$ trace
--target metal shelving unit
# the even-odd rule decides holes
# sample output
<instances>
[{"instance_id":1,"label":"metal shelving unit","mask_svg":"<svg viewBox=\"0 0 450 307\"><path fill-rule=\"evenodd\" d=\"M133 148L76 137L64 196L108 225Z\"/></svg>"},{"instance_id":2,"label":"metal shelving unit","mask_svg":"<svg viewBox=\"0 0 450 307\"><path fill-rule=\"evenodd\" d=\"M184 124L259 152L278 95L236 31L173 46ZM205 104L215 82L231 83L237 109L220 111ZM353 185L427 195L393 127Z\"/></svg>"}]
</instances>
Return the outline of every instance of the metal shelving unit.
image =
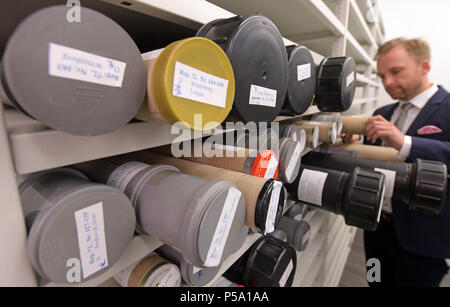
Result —
<instances>
[{"instance_id":1,"label":"metal shelving unit","mask_svg":"<svg viewBox=\"0 0 450 307\"><path fill-rule=\"evenodd\" d=\"M344 114L367 114L377 107L380 82L374 78L375 63L372 59L378 45L383 41L384 29L382 24L368 22L366 15L372 11L376 0L285 0L281 1L257 0L228 1L224 0L167 0L102 0L125 10L132 10L178 25L195 30L205 23L217 19L259 12L272 20L276 24L284 38L286 45L301 44L312 50L317 65L324 56L337 56L348 55L354 57L358 67L357 82L358 92L353 107ZM41 286L53 286L57 284L41 282L37 279L29 261L26 249L26 229L16 182L16 175L24 174L168 144L179 136L170 134L171 124L132 122L112 133L93 137L74 136L47 128L40 123L0 104L0 152L2 211L0 218L0 273L0 285ZM348 247L353 240L354 232L343 223L336 224L336 215L319 210L309 218L313 230L308 248L298 255L299 264L294 285L299 286L321 285L332 286L337 285L348 254ZM129 265L160 246L163 242L148 236L137 236L132 241L121 259L102 275L79 286L98 286ZM222 266L217 278L258 238L259 234L251 234L239 251L229 257ZM320 113L316 106L312 106L300 117ZM201 132L178 140L202 137ZM336 267L331 271L328 254L336 254L330 264ZM293 117L279 116L275 121L282 121ZM338 235L333 239L333 233Z\"/></svg>"}]
</instances>

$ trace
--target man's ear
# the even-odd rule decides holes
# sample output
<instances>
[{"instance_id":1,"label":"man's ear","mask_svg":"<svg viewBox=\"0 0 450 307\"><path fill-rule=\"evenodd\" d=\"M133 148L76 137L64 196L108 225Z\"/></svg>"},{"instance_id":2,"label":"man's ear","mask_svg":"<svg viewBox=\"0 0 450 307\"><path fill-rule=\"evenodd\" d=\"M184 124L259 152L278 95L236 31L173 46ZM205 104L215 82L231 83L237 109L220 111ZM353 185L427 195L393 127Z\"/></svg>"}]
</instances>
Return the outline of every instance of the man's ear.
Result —
<instances>
[{"instance_id":1,"label":"man's ear","mask_svg":"<svg viewBox=\"0 0 450 307\"><path fill-rule=\"evenodd\" d=\"M424 75L428 74L431 69L430 61L428 60L423 60L420 64L421 70L422 68L422 72Z\"/></svg>"}]
</instances>

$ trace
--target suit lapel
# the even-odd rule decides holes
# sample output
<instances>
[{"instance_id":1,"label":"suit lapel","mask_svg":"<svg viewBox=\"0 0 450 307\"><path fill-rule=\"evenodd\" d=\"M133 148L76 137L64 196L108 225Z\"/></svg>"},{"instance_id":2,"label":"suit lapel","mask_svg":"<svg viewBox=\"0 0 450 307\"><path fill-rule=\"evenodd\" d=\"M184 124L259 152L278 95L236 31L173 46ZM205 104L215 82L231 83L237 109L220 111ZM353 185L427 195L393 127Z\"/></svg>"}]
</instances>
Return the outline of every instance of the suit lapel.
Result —
<instances>
[{"instance_id":1,"label":"suit lapel","mask_svg":"<svg viewBox=\"0 0 450 307\"><path fill-rule=\"evenodd\" d=\"M416 135L417 130L421 127L425 125L430 116L436 111L440 104L443 100L448 94L448 92L439 86L439 89L426 104L412 124L406 133L406 135L412 135L410 136Z\"/></svg>"}]
</instances>

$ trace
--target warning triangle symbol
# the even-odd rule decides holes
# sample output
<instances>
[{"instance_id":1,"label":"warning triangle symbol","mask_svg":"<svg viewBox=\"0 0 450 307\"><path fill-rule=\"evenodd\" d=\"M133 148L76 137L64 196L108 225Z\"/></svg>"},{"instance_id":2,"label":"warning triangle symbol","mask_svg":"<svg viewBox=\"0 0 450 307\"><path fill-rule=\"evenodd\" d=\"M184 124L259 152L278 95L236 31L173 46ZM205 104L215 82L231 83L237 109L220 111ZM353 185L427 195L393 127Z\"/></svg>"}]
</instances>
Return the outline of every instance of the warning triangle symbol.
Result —
<instances>
[{"instance_id":1,"label":"warning triangle symbol","mask_svg":"<svg viewBox=\"0 0 450 307\"><path fill-rule=\"evenodd\" d=\"M101 95L101 92L93 93L89 93L85 91L83 92L75 92L75 96L77 100L82 106L86 112L88 116L92 116L96 111L98 108L102 103L104 99L104 95Z\"/></svg>"}]
</instances>

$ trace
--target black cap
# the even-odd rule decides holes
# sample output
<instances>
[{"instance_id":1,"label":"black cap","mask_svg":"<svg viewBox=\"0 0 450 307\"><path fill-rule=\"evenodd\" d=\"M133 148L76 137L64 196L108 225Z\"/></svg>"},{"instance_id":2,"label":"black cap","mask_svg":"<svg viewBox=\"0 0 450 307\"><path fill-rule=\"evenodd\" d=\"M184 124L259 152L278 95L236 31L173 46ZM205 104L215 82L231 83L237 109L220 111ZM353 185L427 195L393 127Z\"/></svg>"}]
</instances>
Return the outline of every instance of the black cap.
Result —
<instances>
[{"instance_id":1,"label":"black cap","mask_svg":"<svg viewBox=\"0 0 450 307\"><path fill-rule=\"evenodd\" d=\"M267 217L269 213L270 203L272 199L272 193L274 190L275 184L281 184L281 182L277 180L273 179L269 179L263 186L260 193L258 197L257 203L255 207L254 218L255 225L260 233L266 233L266 223ZM277 209L276 215L274 221L274 226L275 228L283 212L286 197L286 193L285 189L282 184L277 202Z\"/></svg>"},{"instance_id":2,"label":"black cap","mask_svg":"<svg viewBox=\"0 0 450 307\"><path fill-rule=\"evenodd\" d=\"M267 235L258 240L252 247L252 250L247 262L243 277L244 284L248 286L265 287L279 287L281 286L288 287L292 286L297 264L297 256L295 250L286 242L279 239L286 235L281 231L276 230L273 234Z\"/></svg>"},{"instance_id":3,"label":"black cap","mask_svg":"<svg viewBox=\"0 0 450 307\"><path fill-rule=\"evenodd\" d=\"M215 42L224 50L232 66L237 81L232 116L244 122L272 122L280 112L285 100L288 83L288 59L282 36L273 22L262 14L253 14L245 17L237 16L227 19L215 20L201 27L195 35L210 39ZM269 102L270 107L263 105L249 103L252 87L255 91L256 85L260 91L263 86L277 98Z\"/></svg>"},{"instance_id":4,"label":"black cap","mask_svg":"<svg viewBox=\"0 0 450 307\"><path fill-rule=\"evenodd\" d=\"M353 100L356 86L356 80L355 61L350 57L325 57L320 64L317 75L315 103L321 112L340 112L345 111L350 108Z\"/></svg>"},{"instance_id":5,"label":"black cap","mask_svg":"<svg viewBox=\"0 0 450 307\"><path fill-rule=\"evenodd\" d=\"M288 46L286 48L288 55L289 78L286 99L285 103L283 107L284 109L288 108L296 115L304 113L311 105L315 93L316 83L316 69L314 61L310 51L305 46ZM299 68L303 67L302 71L306 74L303 77L299 75Z\"/></svg>"},{"instance_id":6,"label":"black cap","mask_svg":"<svg viewBox=\"0 0 450 307\"><path fill-rule=\"evenodd\" d=\"M365 230L374 231L378 226L382 207L382 203L384 195L384 186L385 178L384 174L370 170L362 169L357 166L351 174L344 198L344 210L343 215L347 225L354 226Z\"/></svg>"},{"instance_id":7,"label":"black cap","mask_svg":"<svg viewBox=\"0 0 450 307\"><path fill-rule=\"evenodd\" d=\"M415 170L413 173L415 177L415 189L412 200L410 204L410 208L418 212L435 214L439 214L444 206L447 192L447 181L448 177L446 164L436 161L431 161L419 159L416 159L415 164Z\"/></svg>"}]
</instances>

